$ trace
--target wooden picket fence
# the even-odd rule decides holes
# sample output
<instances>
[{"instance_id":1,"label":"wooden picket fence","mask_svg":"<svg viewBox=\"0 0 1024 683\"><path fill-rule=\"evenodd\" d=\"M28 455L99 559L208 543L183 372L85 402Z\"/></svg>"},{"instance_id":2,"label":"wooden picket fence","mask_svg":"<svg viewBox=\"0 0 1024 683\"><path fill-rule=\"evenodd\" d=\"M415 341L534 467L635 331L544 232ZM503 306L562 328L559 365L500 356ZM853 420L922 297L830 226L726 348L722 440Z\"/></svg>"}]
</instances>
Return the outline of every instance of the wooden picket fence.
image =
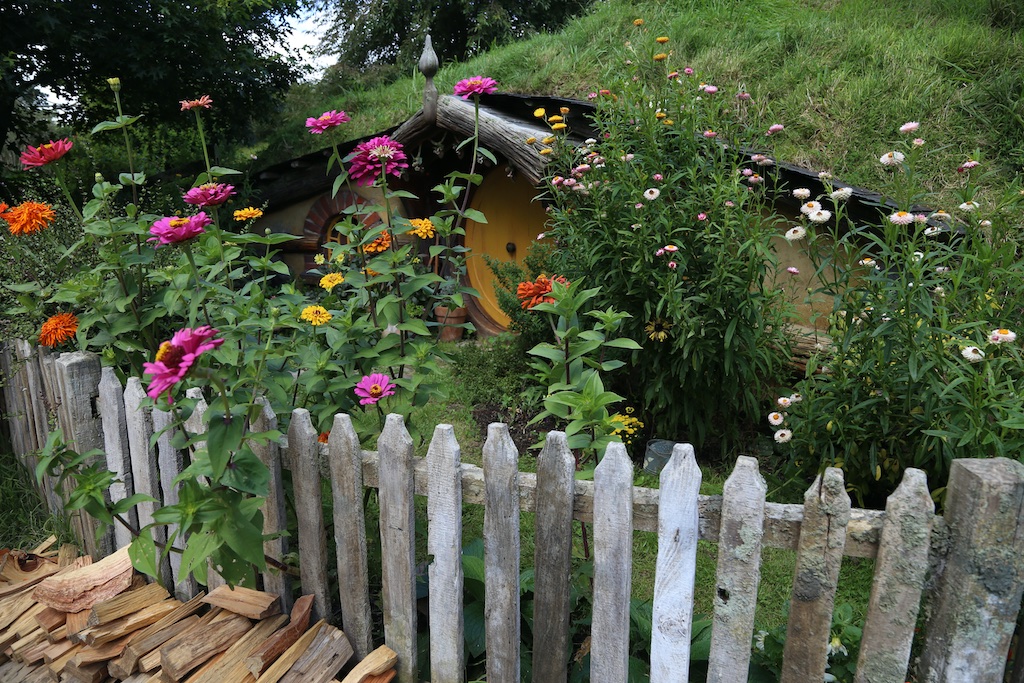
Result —
<instances>
[{"instance_id":1,"label":"wooden picket fence","mask_svg":"<svg viewBox=\"0 0 1024 683\"><path fill-rule=\"evenodd\" d=\"M602 683L627 681L633 531L658 532L650 669L653 683L688 680L697 541L718 544L718 567L708 681L732 683L747 680L762 547L786 548L797 553L784 658L783 683L807 683L824 679L832 611L843 556L874 558L876 570L858 662L857 682L905 682L922 596L926 605L924 641L917 666L920 681L1001 682L1024 588L1024 465L1007 459L953 461L943 517L936 517L923 472L910 468L883 511L852 509L840 469L829 469L808 489L802 506L768 503L756 459L740 456L721 496L699 496L701 477L691 446L678 444L656 490L632 486L633 468L622 446L611 445L591 482L574 481L574 459L561 432L550 432L534 473L518 472L518 453L505 425L491 424L482 454L483 468L464 463L451 426L437 426L425 458L414 457L413 443L399 415L389 415L375 452L362 451L348 415L336 415L328 444L319 444L307 410L295 409L282 443L264 445L257 453L271 469L272 485L265 512L268 533L286 528L281 467L290 469L296 518L302 592L313 595L319 615L338 617L359 659L374 649L363 493L368 486L379 490L384 642L399 653L399 682L417 681L417 632L414 495L427 496L429 572L430 665L433 681L463 681L462 513L464 503L485 505L486 662L488 683L517 683L520 679L520 511L536 513L533 681L566 681L569 661L569 584L573 520L592 523L594 563L591 679ZM166 433L151 447L151 436L168 424L168 414L144 406L144 390L136 377L125 386L90 353L46 354L15 340L1 354L6 412L13 448L30 466L54 419L76 449L104 448L108 465L124 483L110 492L113 499L145 491L169 505L176 501L172 480L185 464ZM330 594L322 483L330 481L340 592ZM90 552L101 554L130 541L125 529L95 544L86 534ZM265 589L290 598L287 576L270 571L262 577ZM165 583L186 594L196 588L180 580L174 562L164 565ZM282 537L267 543L266 553L279 558L289 549ZM275 429L277 417L266 408L254 429ZM153 507L142 505L136 522L150 522ZM50 504L59 505L60 491L44 490ZM201 403L189 427L201 426Z\"/></svg>"}]
</instances>

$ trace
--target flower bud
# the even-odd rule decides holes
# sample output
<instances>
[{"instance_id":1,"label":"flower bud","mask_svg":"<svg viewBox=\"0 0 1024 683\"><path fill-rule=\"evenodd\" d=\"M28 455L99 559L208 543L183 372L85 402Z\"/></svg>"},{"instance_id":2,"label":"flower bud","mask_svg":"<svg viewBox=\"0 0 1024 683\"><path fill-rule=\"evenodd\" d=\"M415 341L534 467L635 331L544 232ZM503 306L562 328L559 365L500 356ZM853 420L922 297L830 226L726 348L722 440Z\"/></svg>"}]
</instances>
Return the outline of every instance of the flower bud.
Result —
<instances>
[{"instance_id":1,"label":"flower bud","mask_svg":"<svg viewBox=\"0 0 1024 683\"><path fill-rule=\"evenodd\" d=\"M107 82L113 92L119 92L121 89L121 83L118 77L107 78Z\"/></svg>"}]
</instances>

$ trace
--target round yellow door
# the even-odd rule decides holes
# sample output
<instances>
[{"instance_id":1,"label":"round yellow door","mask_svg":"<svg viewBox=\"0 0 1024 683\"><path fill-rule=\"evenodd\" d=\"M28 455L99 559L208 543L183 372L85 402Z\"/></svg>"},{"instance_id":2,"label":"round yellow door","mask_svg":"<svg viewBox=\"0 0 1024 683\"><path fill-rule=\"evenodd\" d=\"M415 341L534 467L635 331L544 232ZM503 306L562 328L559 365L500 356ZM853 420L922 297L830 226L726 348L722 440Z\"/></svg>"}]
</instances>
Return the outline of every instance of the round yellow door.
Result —
<instances>
[{"instance_id":1,"label":"round yellow door","mask_svg":"<svg viewBox=\"0 0 1024 683\"><path fill-rule=\"evenodd\" d=\"M486 224L466 221L465 245L471 250L467 259L467 273L469 284L477 290L479 295L470 308L474 323L481 332L497 333L506 328L510 320L500 307L494 289L494 276L482 255L501 261L514 261L521 265L531 244L544 229L546 215L542 202L533 200L539 191L526 179L519 174L509 178L505 167L499 166L488 174L474 194L471 207L482 212L487 220Z\"/></svg>"}]
</instances>

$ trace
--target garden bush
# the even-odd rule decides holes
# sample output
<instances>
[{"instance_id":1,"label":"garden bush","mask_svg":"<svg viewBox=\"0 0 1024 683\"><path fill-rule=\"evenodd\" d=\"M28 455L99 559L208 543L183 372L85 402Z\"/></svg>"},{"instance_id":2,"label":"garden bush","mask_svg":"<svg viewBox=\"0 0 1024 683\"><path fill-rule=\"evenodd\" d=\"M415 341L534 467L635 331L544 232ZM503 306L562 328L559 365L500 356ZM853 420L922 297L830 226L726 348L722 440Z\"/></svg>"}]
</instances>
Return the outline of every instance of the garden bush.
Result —
<instances>
[{"instance_id":1,"label":"garden bush","mask_svg":"<svg viewBox=\"0 0 1024 683\"><path fill-rule=\"evenodd\" d=\"M593 122L599 134L580 148L568 143L565 133L577 114L566 108L558 112L535 111L553 129L549 138L527 141L554 160L555 173L548 179L546 196L551 205L546 237L556 242L556 271L572 281L582 278L602 289L595 306L615 308L633 315L622 324L625 335L643 342L643 349L632 355L629 371L615 375L614 386L639 406L653 434L702 446L716 444L725 452L749 442L766 400L785 375L789 352L789 306L783 289L775 282L776 258L772 240L779 234L765 195L765 176L773 171L772 158L761 154L750 163L743 149L767 147L784 126L760 124L762 107L743 91L723 93L669 53L670 39L650 33L639 19L635 39L621 54L623 78L589 94L597 109Z\"/></svg>"}]
</instances>

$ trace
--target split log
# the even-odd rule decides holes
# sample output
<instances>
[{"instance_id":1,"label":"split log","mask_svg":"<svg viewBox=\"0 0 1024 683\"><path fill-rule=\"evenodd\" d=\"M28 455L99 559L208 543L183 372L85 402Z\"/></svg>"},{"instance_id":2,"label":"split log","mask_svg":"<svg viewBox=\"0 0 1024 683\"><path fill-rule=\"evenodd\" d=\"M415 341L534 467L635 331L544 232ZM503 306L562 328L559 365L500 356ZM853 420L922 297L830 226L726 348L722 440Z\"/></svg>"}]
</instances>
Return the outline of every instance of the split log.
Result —
<instances>
[{"instance_id":1,"label":"split log","mask_svg":"<svg viewBox=\"0 0 1024 683\"><path fill-rule=\"evenodd\" d=\"M341 683L366 683L371 677L378 676L385 673L396 665L398 657L396 652L385 645L382 645L372 652L354 667L350 673L343 679Z\"/></svg>"},{"instance_id":2,"label":"split log","mask_svg":"<svg viewBox=\"0 0 1024 683\"><path fill-rule=\"evenodd\" d=\"M254 677L259 677L283 653L290 648L307 629L311 615L313 595L304 595L298 599L293 607L289 625L271 636L266 642L251 653L245 660L245 664Z\"/></svg>"},{"instance_id":3,"label":"split log","mask_svg":"<svg viewBox=\"0 0 1024 683\"><path fill-rule=\"evenodd\" d=\"M304 654L298 659L285 676L280 679L280 683L326 683L334 678L334 676L353 655L353 649L345 633L331 625L325 625L313 640Z\"/></svg>"},{"instance_id":4,"label":"split log","mask_svg":"<svg viewBox=\"0 0 1024 683\"><path fill-rule=\"evenodd\" d=\"M166 643L170 642L185 632L189 632L199 625L200 620L198 616L192 615L167 626L141 640L137 637L130 642L124 654L120 657L110 662L108 669L111 674L118 678L131 675L137 667L141 672L150 671L159 664L159 647ZM146 664L142 663L149 658Z\"/></svg>"},{"instance_id":5,"label":"split log","mask_svg":"<svg viewBox=\"0 0 1024 683\"><path fill-rule=\"evenodd\" d=\"M111 673L116 677L126 677L133 673L139 659L146 654L157 648L178 634L183 628L173 628L195 613L202 605L201 599L206 595L201 592L189 601L179 605L171 612L163 617L158 621L138 632L129 644L125 652L117 661L116 666L118 673L114 672L115 663L111 663ZM198 616L193 621L198 622Z\"/></svg>"},{"instance_id":6,"label":"split log","mask_svg":"<svg viewBox=\"0 0 1024 683\"><path fill-rule=\"evenodd\" d=\"M256 683L277 683L306 651L319 632L326 624L325 620L320 620L307 631L286 651L257 679Z\"/></svg>"},{"instance_id":7,"label":"split log","mask_svg":"<svg viewBox=\"0 0 1024 683\"><path fill-rule=\"evenodd\" d=\"M138 631L156 623L182 605L177 599L170 599L151 605L136 612L104 625L90 628L79 634L89 646L95 647L119 638L124 635Z\"/></svg>"},{"instance_id":8,"label":"split log","mask_svg":"<svg viewBox=\"0 0 1024 683\"><path fill-rule=\"evenodd\" d=\"M235 641L251 629L252 623L243 616L234 615L230 619L208 624L192 633L190 638L182 639L175 643L163 646L160 650L160 662L163 674L175 681L179 681L196 668L217 654L225 650Z\"/></svg>"},{"instance_id":9,"label":"split log","mask_svg":"<svg viewBox=\"0 0 1024 683\"><path fill-rule=\"evenodd\" d=\"M81 612L124 591L131 585L133 571L127 546L95 563L79 569L44 579L34 590L33 595L35 600L47 606L71 613Z\"/></svg>"},{"instance_id":10,"label":"split log","mask_svg":"<svg viewBox=\"0 0 1024 683\"><path fill-rule=\"evenodd\" d=\"M88 621L88 626L96 626L106 624L126 616L133 614L162 601L169 597L169 593L159 583L150 583L136 590L127 591L108 600L94 605L91 609Z\"/></svg>"},{"instance_id":11,"label":"split log","mask_svg":"<svg viewBox=\"0 0 1024 683\"><path fill-rule=\"evenodd\" d=\"M249 678L249 673L245 666L245 661L248 655L276 630L286 622L288 618L282 614L259 622L241 638L224 652L214 665L205 668L191 677L188 683L231 683Z\"/></svg>"},{"instance_id":12,"label":"split log","mask_svg":"<svg viewBox=\"0 0 1024 683\"><path fill-rule=\"evenodd\" d=\"M220 607L253 620L261 620L280 613L281 609L278 596L273 594L242 587L231 588L225 585L217 587L204 598L203 602Z\"/></svg>"}]
</instances>

